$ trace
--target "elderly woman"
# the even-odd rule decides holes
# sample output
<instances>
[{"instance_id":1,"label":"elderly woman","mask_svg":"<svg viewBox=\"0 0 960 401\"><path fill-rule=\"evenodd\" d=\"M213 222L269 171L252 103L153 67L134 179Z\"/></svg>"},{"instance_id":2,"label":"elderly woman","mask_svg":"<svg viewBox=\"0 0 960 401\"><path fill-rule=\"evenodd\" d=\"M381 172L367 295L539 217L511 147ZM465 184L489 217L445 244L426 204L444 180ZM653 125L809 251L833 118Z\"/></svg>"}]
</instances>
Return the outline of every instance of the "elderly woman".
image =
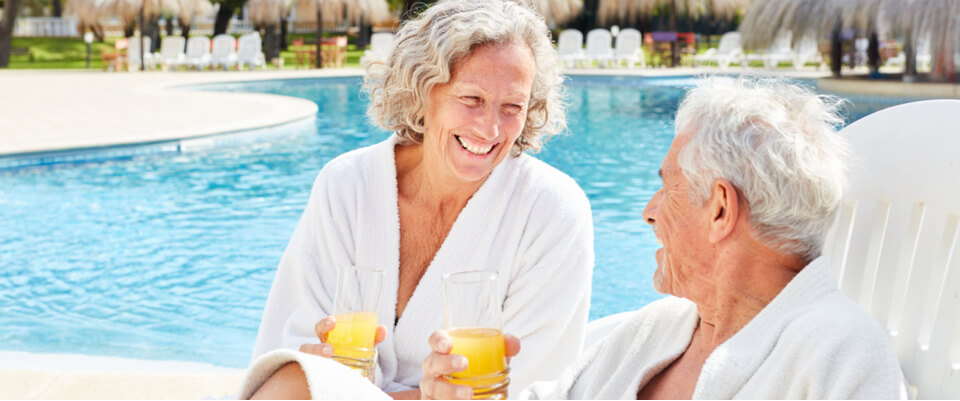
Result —
<instances>
[{"instance_id":1,"label":"elderly woman","mask_svg":"<svg viewBox=\"0 0 960 401\"><path fill-rule=\"evenodd\" d=\"M651 198L643 214L664 247L656 252L655 289L670 296L638 310L555 381L537 383L524 391L520 398L563 399L861 399L906 398L905 384L898 362L883 329L865 312L839 291L820 249L842 197L846 144L833 128L842 121L835 113L835 105L804 89L777 81L739 81L714 77L688 92L676 116L677 134L659 172L664 186ZM441 377L455 370L462 356L449 354L445 332L438 332L429 340L434 351L424 364L423 390L425 398L459 398L458 388Z\"/></svg>"},{"instance_id":2,"label":"elderly woman","mask_svg":"<svg viewBox=\"0 0 960 401\"><path fill-rule=\"evenodd\" d=\"M591 212L586 196L570 177L523 152L539 150L548 135L566 127L561 103L562 79L546 25L534 11L510 0L443 0L398 29L396 46L385 65L370 68L366 85L371 101L369 113L374 121L395 134L381 143L345 154L327 163L315 181L309 203L282 259L266 305L254 354L261 361L252 368L252 391L283 365L276 377L308 370L313 357L293 350L324 356L332 356L332 346L318 342L336 324L330 316L337 264L377 267L386 270L378 315L381 324L375 384L387 392L417 390L421 377L421 363L430 352L426 339L443 325L441 275L455 271L482 269L498 270L503 329L525 342L525 352L512 362L512 387L557 376L579 353L585 332L594 255ZM283 395L268 392L260 395L277 398ZM394 396L419 396L413 391Z\"/></svg>"}]
</instances>

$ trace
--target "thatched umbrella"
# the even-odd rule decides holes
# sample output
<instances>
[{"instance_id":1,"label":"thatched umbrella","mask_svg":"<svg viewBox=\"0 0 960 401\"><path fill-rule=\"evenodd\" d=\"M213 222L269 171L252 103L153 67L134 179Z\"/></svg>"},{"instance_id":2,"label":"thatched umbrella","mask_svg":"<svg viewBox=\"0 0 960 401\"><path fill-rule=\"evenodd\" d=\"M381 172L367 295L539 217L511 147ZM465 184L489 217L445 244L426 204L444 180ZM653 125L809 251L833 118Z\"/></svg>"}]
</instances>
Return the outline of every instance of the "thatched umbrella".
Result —
<instances>
[{"instance_id":1,"label":"thatched umbrella","mask_svg":"<svg viewBox=\"0 0 960 401\"><path fill-rule=\"evenodd\" d=\"M264 29L263 44L263 50L268 61L278 57L280 52L280 25L290 10L290 0L247 0L247 15L249 19L256 27Z\"/></svg>"},{"instance_id":2,"label":"thatched umbrella","mask_svg":"<svg viewBox=\"0 0 960 401\"><path fill-rule=\"evenodd\" d=\"M677 15L685 15L696 20L705 15L712 15L720 19L730 19L747 6L750 0L599 0L597 15L599 23L604 25L612 21L626 21L631 24L635 24L638 19L652 17L658 8L667 7L669 12L669 31L677 31ZM672 65L676 66L679 62L678 43L671 43Z\"/></svg>"},{"instance_id":3,"label":"thatched umbrella","mask_svg":"<svg viewBox=\"0 0 960 401\"><path fill-rule=\"evenodd\" d=\"M307 21L317 21L317 54L320 55L323 28L324 24L335 24L343 20L360 25L370 25L390 18L389 6L385 0L296 0L296 9L298 20ZM322 68L321 56L316 58L316 68Z\"/></svg>"},{"instance_id":4,"label":"thatched umbrella","mask_svg":"<svg viewBox=\"0 0 960 401\"><path fill-rule=\"evenodd\" d=\"M99 28L101 20L107 18L111 15L111 4L112 0L69 0L65 7L65 13L69 15L74 15L77 19L78 23L81 27L81 33L85 32L89 27L101 41L103 37L103 32Z\"/></svg>"},{"instance_id":5,"label":"thatched umbrella","mask_svg":"<svg viewBox=\"0 0 960 401\"><path fill-rule=\"evenodd\" d=\"M179 4L178 11L176 14L181 28L181 35L186 38L189 34L192 23L198 18L213 16L214 8L209 0L177 0Z\"/></svg>"},{"instance_id":6,"label":"thatched umbrella","mask_svg":"<svg viewBox=\"0 0 960 401\"><path fill-rule=\"evenodd\" d=\"M655 11L660 7L667 6L674 17L678 14L688 16L694 19L698 19L704 15L711 15L720 19L731 19L749 4L750 0L600 0L597 13L598 21L604 25L611 21L627 21L634 24L639 18L648 18L654 15Z\"/></svg>"},{"instance_id":7,"label":"thatched umbrella","mask_svg":"<svg viewBox=\"0 0 960 401\"><path fill-rule=\"evenodd\" d=\"M868 34L874 39L879 34L903 37L906 57L905 79L910 80L915 73L915 47L918 40L928 39L933 53L934 78L953 75L953 53L960 51L960 2L952 0L768 0L755 2L748 8L740 28L746 49L758 49L768 47L778 34L790 32L795 44L805 36L821 38L829 35L836 36L840 28L852 28ZM839 76L839 49L832 49L832 67L835 75ZM834 48L839 47L839 40L834 37Z\"/></svg>"},{"instance_id":8,"label":"thatched umbrella","mask_svg":"<svg viewBox=\"0 0 960 401\"><path fill-rule=\"evenodd\" d=\"M530 0L533 6L544 18L548 24L561 24L571 19L579 14L583 8L583 0Z\"/></svg>"}]
</instances>

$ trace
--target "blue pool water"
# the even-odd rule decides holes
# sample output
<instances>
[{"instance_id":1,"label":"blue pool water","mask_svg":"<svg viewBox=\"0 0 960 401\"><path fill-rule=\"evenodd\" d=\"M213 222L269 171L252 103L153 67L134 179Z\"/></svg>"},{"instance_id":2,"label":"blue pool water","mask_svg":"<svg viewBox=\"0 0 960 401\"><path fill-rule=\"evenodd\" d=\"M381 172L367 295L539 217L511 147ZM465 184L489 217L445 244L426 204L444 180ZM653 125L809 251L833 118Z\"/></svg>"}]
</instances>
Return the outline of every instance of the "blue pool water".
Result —
<instances>
[{"instance_id":1,"label":"blue pool water","mask_svg":"<svg viewBox=\"0 0 960 401\"><path fill-rule=\"evenodd\" d=\"M0 170L0 326L0 349L200 361L235 367L246 366L275 268L304 206L315 175L326 162L345 151L381 141L389 134L371 126L364 115L366 103L359 95L359 78L226 84L192 89L259 92L301 97L315 101L320 107L314 124L286 127L268 136L193 152L137 156L102 162ZM592 203L596 236L596 266L590 319L640 307L661 296L651 289L656 241L640 217L642 209L659 184L656 172L672 138L671 118L689 79L643 79L575 77L568 82L569 103L568 121L572 135L554 137L539 157L572 176L584 189ZM904 99L855 99L850 120Z\"/></svg>"}]
</instances>

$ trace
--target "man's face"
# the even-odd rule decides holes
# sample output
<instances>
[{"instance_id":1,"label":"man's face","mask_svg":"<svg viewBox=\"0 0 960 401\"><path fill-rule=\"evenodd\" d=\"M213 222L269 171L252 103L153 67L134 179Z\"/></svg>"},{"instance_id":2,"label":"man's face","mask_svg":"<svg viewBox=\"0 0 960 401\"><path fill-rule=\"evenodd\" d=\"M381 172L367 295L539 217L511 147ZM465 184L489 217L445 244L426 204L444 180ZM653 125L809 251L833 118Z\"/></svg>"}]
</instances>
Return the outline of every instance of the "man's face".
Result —
<instances>
[{"instance_id":1,"label":"man's face","mask_svg":"<svg viewBox=\"0 0 960 401\"><path fill-rule=\"evenodd\" d=\"M689 196L689 182L682 172L677 161L679 152L689 141L689 134L681 132L674 140L666 157L662 163L660 171L662 186L649 201L643 213L644 220L652 226L659 242L662 246L656 253L657 269L654 275L654 287L658 292L688 298L692 288L705 280L710 280L709 269L710 259L714 257L708 237L710 214L707 207L691 203Z\"/></svg>"}]
</instances>

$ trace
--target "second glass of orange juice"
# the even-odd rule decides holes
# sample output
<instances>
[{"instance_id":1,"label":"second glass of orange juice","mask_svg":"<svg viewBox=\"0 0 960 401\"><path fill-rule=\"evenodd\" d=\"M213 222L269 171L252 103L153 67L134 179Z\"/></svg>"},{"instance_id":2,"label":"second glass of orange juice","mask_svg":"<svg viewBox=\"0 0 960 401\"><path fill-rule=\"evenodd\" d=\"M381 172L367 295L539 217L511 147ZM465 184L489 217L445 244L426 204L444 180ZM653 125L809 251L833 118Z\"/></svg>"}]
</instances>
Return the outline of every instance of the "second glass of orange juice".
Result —
<instances>
[{"instance_id":1,"label":"second glass of orange juice","mask_svg":"<svg viewBox=\"0 0 960 401\"><path fill-rule=\"evenodd\" d=\"M343 265L338 267L337 285L334 300L334 316L337 324L327 335L326 342L333 346L335 360L358 371L372 381L374 377L376 351L375 346L376 327L378 322L377 313L381 284L384 272L380 270L354 266Z\"/></svg>"},{"instance_id":2,"label":"second glass of orange juice","mask_svg":"<svg viewBox=\"0 0 960 401\"><path fill-rule=\"evenodd\" d=\"M444 306L446 327L453 343L451 353L465 356L468 360L468 367L463 371L445 376L451 383L471 386L474 391L474 399L506 399L509 382L509 368L506 362L504 337L501 328L501 310L498 292L498 274L494 271L479 270L453 273L444 276Z\"/></svg>"}]
</instances>

